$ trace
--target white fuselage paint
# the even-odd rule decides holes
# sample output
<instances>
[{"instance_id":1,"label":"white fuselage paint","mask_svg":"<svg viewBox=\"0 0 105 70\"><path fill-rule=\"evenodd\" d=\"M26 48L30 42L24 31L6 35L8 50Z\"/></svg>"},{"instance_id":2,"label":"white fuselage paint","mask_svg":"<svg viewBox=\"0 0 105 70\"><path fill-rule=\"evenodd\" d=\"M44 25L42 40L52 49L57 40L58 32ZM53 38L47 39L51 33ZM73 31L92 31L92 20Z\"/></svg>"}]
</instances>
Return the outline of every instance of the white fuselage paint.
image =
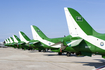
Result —
<instances>
[{"instance_id":1,"label":"white fuselage paint","mask_svg":"<svg viewBox=\"0 0 105 70\"><path fill-rule=\"evenodd\" d=\"M61 46L61 44L57 45L54 45L55 43L42 39L37 33L34 29L32 25L31 24L31 28L33 37L34 40L38 40L48 46L49 46L56 48L60 48ZM52 45L53 45L55 46L50 46Z\"/></svg>"},{"instance_id":2,"label":"white fuselage paint","mask_svg":"<svg viewBox=\"0 0 105 70\"><path fill-rule=\"evenodd\" d=\"M26 42L24 43L28 43L30 42L26 40L20 32L19 30L19 32L20 40Z\"/></svg>"},{"instance_id":3,"label":"white fuselage paint","mask_svg":"<svg viewBox=\"0 0 105 70\"><path fill-rule=\"evenodd\" d=\"M105 45L102 46L99 44L102 42L105 44L105 41L96 37L87 35L78 25L74 19L73 18L68 9L69 8L64 8L66 17L69 30L70 35L73 37L80 37L92 44L104 50L105 50Z\"/></svg>"}]
</instances>

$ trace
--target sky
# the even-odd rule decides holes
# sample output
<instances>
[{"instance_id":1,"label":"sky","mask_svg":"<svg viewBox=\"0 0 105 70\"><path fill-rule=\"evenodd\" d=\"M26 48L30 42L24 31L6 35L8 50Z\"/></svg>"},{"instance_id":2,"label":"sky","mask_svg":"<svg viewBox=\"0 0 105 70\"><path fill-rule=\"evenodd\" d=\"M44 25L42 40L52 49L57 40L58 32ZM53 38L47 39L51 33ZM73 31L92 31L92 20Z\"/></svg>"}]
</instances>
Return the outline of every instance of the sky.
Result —
<instances>
[{"instance_id":1,"label":"sky","mask_svg":"<svg viewBox=\"0 0 105 70\"><path fill-rule=\"evenodd\" d=\"M105 0L0 0L0 42L2 42L6 39L10 37L12 37L12 35L17 35L19 38L19 31L23 31L30 39L33 39L31 31L31 29L30 25L34 25L40 28L42 31L47 37L52 38L63 37L65 35L69 35L69 33L66 19L64 11L64 7L69 7L74 9L78 11L86 20L97 32L101 33L105 33Z\"/></svg>"}]
</instances>

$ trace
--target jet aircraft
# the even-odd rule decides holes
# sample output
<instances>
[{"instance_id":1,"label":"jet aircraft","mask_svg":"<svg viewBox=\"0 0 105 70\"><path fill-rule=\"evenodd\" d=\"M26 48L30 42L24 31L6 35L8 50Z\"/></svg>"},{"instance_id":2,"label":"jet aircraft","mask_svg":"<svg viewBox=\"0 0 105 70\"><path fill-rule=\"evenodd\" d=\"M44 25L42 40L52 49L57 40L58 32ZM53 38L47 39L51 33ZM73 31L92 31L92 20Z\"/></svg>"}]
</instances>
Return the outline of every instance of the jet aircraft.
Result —
<instances>
[{"instance_id":1,"label":"jet aircraft","mask_svg":"<svg viewBox=\"0 0 105 70\"><path fill-rule=\"evenodd\" d=\"M71 8L69 8L65 7L64 9L66 17L69 30L69 34L73 37L84 39L80 41L82 42L77 46L72 47L73 50L79 51L82 55L91 56L93 54L98 54L102 55L103 58L105 58L105 34L102 34L95 31L88 23L77 11ZM71 47L71 43L70 45L71 41L70 43L66 44L70 47ZM66 47L66 50L71 51L69 47L68 50Z\"/></svg>"}]
</instances>

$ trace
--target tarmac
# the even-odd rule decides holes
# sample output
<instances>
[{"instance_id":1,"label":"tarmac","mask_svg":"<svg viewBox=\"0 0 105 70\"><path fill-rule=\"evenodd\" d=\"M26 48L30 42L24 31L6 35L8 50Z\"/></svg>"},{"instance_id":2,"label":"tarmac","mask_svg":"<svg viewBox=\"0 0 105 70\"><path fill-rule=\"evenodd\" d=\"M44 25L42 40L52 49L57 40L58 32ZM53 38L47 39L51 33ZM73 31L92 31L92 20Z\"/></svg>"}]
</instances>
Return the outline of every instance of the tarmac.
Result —
<instances>
[{"instance_id":1,"label":"tarmac","mask_svg":"<svg viewBox=\"0 0 105 70\"><path fill-rule=\"evenodd\" d=\"M60 55L56 54L58 53L47 51L49 52L39 52L36 50L29 51L29 50L16 49L10 47L6 48L0 48L0 70L97 70L95 69L101 66L105 65L105 59L103 59L100 55L96 55L91 57L85 56L77 56L73 55L69 57L66 56L66 54ZM104 70L103 68L102 70Z\"/></svg>"}]
</instances>

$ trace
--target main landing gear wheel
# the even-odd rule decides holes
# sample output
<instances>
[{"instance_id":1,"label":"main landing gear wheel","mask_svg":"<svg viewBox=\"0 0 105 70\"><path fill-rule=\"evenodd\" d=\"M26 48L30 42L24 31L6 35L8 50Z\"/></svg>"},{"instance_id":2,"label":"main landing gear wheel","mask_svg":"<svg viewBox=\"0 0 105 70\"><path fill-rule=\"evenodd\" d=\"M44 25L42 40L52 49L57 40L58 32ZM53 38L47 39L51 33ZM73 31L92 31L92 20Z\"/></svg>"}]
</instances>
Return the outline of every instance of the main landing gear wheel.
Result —
<instances>
[{"instance_id":1,"label":"main landing gear wheel","mask_svg":"<svg viewBox=\"0 0 105 70\"><path fill-rule=\"evenodd\" d=\"M41 52L41 50L37 50L40 52Z\"/></svg>"},{"instance_id":2,"label":"main landing gear wheel","mask_svg":"<svg viewBox=\"0 0 105 70\"><path fill-rule=\"evenodd\" d=\"M62 55L62 52L58 52L58 55Z\"/></svg>"},{"instance_id":3,"label":"main landing gear wheel","mask_svg":"<svg viewBox=\"0 0 105 70\"><path fill-rule=\"evenodd\" d=\"M77 56L81 56L82 55L81 52L77 52L76 55Z\"/></svg>"},{"instance_id":4,"label":"main landing gear wheel","mask_svg":"<svg viewBox=\"0 0 105 70\"><path fill-rule=\"evenodd\" d=\"M68 58L71 54L70 52L67 52L67 53Z\"/></svg>"},{"instance_id":5,"label":"main landing gear wheel","mask_svg":"<svg viewBox=\"0 0 105 70\"><path fill-rule=\"evenodd\" d=\"M46 52L46 49L44 49L43 52Z\"/></svg>"}]
</instances>

